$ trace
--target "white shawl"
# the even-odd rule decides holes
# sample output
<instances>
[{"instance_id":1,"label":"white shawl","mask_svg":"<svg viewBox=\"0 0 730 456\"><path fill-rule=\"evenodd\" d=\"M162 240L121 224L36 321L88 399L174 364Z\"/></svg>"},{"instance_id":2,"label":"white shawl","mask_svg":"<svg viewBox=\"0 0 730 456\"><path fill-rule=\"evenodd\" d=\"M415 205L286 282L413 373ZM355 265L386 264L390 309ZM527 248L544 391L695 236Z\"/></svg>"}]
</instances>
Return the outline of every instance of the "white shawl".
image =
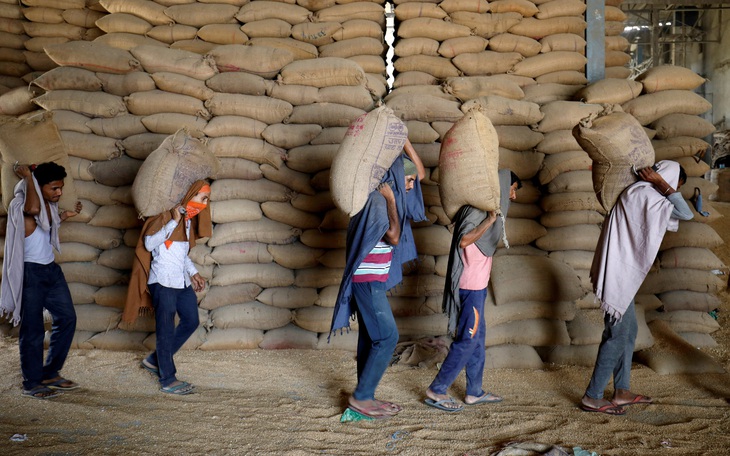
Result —
<instances>
[{"instance_id":1,"label":"white shawl","mask_svg":"<svg viewBox=\"0 0 730 456\"><path fill-rule=\"evenodd\" d=\"M600 304L600 308L614 320L620 320L643 282L657 254L666 231L678 231L678 220L671 217L674 206L669 200L658 192L651 183L640 181L630 186L620 195L619 199L604 223L594 256L590 274L596 298ZM679 174L679 163L671 161L664 160L657 163L658 167L657 171L672 188L677 189Z\"/></svg>"},{"instance_id":2,"label":"white shawl","mask_svg":"<svg viewBox=\"0 0 730 456\"><path fill-rule=\"evenodd\" d=\"M14 197L11 201L8 208L7 223L2 271L2 281L0 285L0 316L7 315L14 326L20 324L24 268L24 249L25 229L23 209L25 204L26 188L26 180L22 178L14 188ZM51 215L51 220L49 220L41 190L34 176L33 179L35 190L39 196L41 211L35 218L37 224L45 231L51 231L51 245L60 252L60 244L58 230L60 224L57 203L49 203Z\"/></svg>"}]
</instances>

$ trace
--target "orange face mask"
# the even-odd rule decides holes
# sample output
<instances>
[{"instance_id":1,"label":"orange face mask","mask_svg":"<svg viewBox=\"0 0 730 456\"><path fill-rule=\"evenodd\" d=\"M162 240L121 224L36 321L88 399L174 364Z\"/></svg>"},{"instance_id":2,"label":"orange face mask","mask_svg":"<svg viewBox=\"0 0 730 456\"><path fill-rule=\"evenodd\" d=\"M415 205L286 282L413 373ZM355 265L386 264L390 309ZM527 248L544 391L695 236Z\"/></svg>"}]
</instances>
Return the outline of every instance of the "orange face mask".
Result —
<instances>
[{"instance_id":1,"label":"orange face mask","mask_svg":"<svg viewBox=\"0 0 730 456\"><path fill-rule=\"evenodd\" d=\"M189 201L186 206L186 214L185 219L188 220L194 217L207 207L207 204L203 203L193 202L195 201Z\"/></svg>"}]
</instances>

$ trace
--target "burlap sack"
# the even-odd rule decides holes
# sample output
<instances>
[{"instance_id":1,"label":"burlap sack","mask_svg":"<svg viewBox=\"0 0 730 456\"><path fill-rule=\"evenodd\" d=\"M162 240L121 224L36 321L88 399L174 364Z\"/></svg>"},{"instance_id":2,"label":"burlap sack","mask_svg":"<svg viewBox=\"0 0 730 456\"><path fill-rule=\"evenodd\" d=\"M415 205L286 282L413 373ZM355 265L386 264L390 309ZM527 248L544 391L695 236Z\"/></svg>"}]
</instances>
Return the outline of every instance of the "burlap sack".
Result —
<instances>
[{"instance_id":1,"label":"burlap sack","mask_svg":"<svg viewBox=\"0 0 730 456\"><path fill-rule=\"evenodd\" d=\"M615 112L597 117L590 116L584 119L572 130L577 141L593 160L592 172L595 192L598 199L604 208L608 211L612 208L622 191L637 180L632 168L639 169L653 165L655 158L654 150L648 137L637 120L630 115L620 112Z\"/></svg>"},{"instance_id":2,"label":"burlap sack","mask_svg":"<svg viewBox=\"0 0 730 456\"><path fill-rule=\"evenodd\" d=\"M204 144L193 138L186 132L181 130L170 136L153 152L148 156L141 168L132 186L132 195L137 209L144 217L156 215L170 209L180 202L192 183L197 180L209 178L217 173L220 165L217 159Z\"/></svg>"},{"instance_id":3,"label":"burlap sack","mask_svg":"<svg viewBox=\"0 0 730 456\"><path fill-rule=\"evenodd\" d=\"M377 186L389 168L400 155L408 134L405 124L397 118L389 107L383 105L356 119L350 126L347 134L340 146L332 163L330 178L330 186L335 204L343 211L352 216L361 210L370 194Z\"/></svg>"},{"instance_id":4,"label":"burlap sack","mask_svg":"<svg viewBox=\"0 0 730 456\"><path fill-rule=\"evenodd\" d=\"M499 151L497 133L488 117L480 109L473 109L465 114L446 134L441 146L439 158L441 206L451 220L463 205L468 204L486 211L499 210L500 191L498 173Z\"/></svg>"},{"instance_id":5,"label":"burlap sack","mask_svg":"<svg viewBox=\"0 0 730 456\"><path fill-rule=\"evenodd\" d=\"M6 117L0 120L0 154L2 158L2 198L3 206L7 208L14 195L14 188L19 180L13 170L13 166L16 162L27 165L48 162L54 162L64 167L69 175L64 182L63 194L59 203L59 208L73 211L77 198L73 180L70 176L70 167L67 150L53 121L51 112L29 119L22 120L12 117Z\"/></svg>"}]
</instances>

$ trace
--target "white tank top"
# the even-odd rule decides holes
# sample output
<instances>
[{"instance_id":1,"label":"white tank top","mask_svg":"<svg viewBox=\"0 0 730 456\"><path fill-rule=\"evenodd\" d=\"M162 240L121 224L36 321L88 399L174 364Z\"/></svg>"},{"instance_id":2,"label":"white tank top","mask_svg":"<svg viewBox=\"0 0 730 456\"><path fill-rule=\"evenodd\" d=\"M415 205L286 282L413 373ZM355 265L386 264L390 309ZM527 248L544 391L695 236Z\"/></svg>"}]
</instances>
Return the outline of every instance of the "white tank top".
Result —
<instances>
[{"instance_id":1,"label":"white tank top","mask_svg":"<svg viewBox=\"0 0 730 456\"><path fill-rule=\"evenodd\" d=\"M25 237L24 244L24 262L31 262L46 265L51 263L55 260L50 241L50 231L44 231L38 224L33 233L29 236Z\"/></svg>"}]
</instances>

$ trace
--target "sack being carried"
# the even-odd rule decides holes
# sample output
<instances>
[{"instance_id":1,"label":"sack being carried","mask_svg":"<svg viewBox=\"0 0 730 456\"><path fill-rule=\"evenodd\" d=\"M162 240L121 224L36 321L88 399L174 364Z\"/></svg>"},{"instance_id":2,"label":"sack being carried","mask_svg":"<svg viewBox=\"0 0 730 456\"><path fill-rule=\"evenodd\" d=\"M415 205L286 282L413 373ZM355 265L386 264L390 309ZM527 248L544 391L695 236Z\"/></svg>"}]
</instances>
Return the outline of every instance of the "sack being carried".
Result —
<instances>
[{"instance_id":1,"label":"sack being carried","mask_svg":"<svg viewBox=\"0 0 730 456\"><path fill-rule=\"evenodd\" d=\"M149 155L141 166L132 186L132 195L135 206L141 216L146 217L153 216L172 209L176 204L180 203L185 194L194 182L212 177L218 173L220 165L217 157L210 151L206 145L191 136L185 130L180 130L174 134L167 137L158 148Z\"/></svg>"},{"instance_id":2,"label":"sack being carried","mask_svg":"<svg viewBox=\"0 0 730 456\"><path fill-rule=\"evenodd\" d=\"M53 162L65 168L67 176L64 180L63 193L58 203L61 210L74 210L77 198L66 147L53 120L53 112L46 112L40 115L34 115L27 119L20 119L10 116L3 116L0 120L0 154L2 158L2 169L1 173L3 206L7 209L14 196L14 187L20 180L14 172L13 166L16 162L20 165L36 165L48 162Z\"/></svg>"},{"instance_id":3,"label":"sack being carried","mask_svg":"<svg viewBox=\"0 0 730 456\"><path fill-rule=\"evenodd\" d=\"M621 111L615 111L613 107L608 107L601 113L584 118L573 128L572 133L581 147L586 151L593 162L592 169L593 185L597 198L606 211L610 211L623 190L639 179L634 171L651 166L655 163L655 153L650 140L640 123L632 116Z\"/></svg>"},{"instance_id":4,"label":"sack being carried","mask_svg":"<svg viewBox=\"0 0 730 456\"><path fill-rule=\"evenodd\" d=\"M448 217L452 220L460 208L466 204L485 211L494 211L500 208L500 189L498 173L499 157L499 143L497 133L491 121L478 107L470 110L447 131L442 141L439 158L439 188L442 207Z\"/></svg>"},{"instance_id":5,"label":"sack being carried","mask_svg":"<svg viewBox=\"0 0 730 456\"><path fill-rule=\"evenodd\" d=\"M330 174L330 185L333 201L339 209L351 216L357 214L364 206L369 195L378 185L395 160L400 156L408 136L407 128L403 121L394 115L393 110L383 105L355 119L350 125L333 161Z\"/></svg>"}]
</instances>

